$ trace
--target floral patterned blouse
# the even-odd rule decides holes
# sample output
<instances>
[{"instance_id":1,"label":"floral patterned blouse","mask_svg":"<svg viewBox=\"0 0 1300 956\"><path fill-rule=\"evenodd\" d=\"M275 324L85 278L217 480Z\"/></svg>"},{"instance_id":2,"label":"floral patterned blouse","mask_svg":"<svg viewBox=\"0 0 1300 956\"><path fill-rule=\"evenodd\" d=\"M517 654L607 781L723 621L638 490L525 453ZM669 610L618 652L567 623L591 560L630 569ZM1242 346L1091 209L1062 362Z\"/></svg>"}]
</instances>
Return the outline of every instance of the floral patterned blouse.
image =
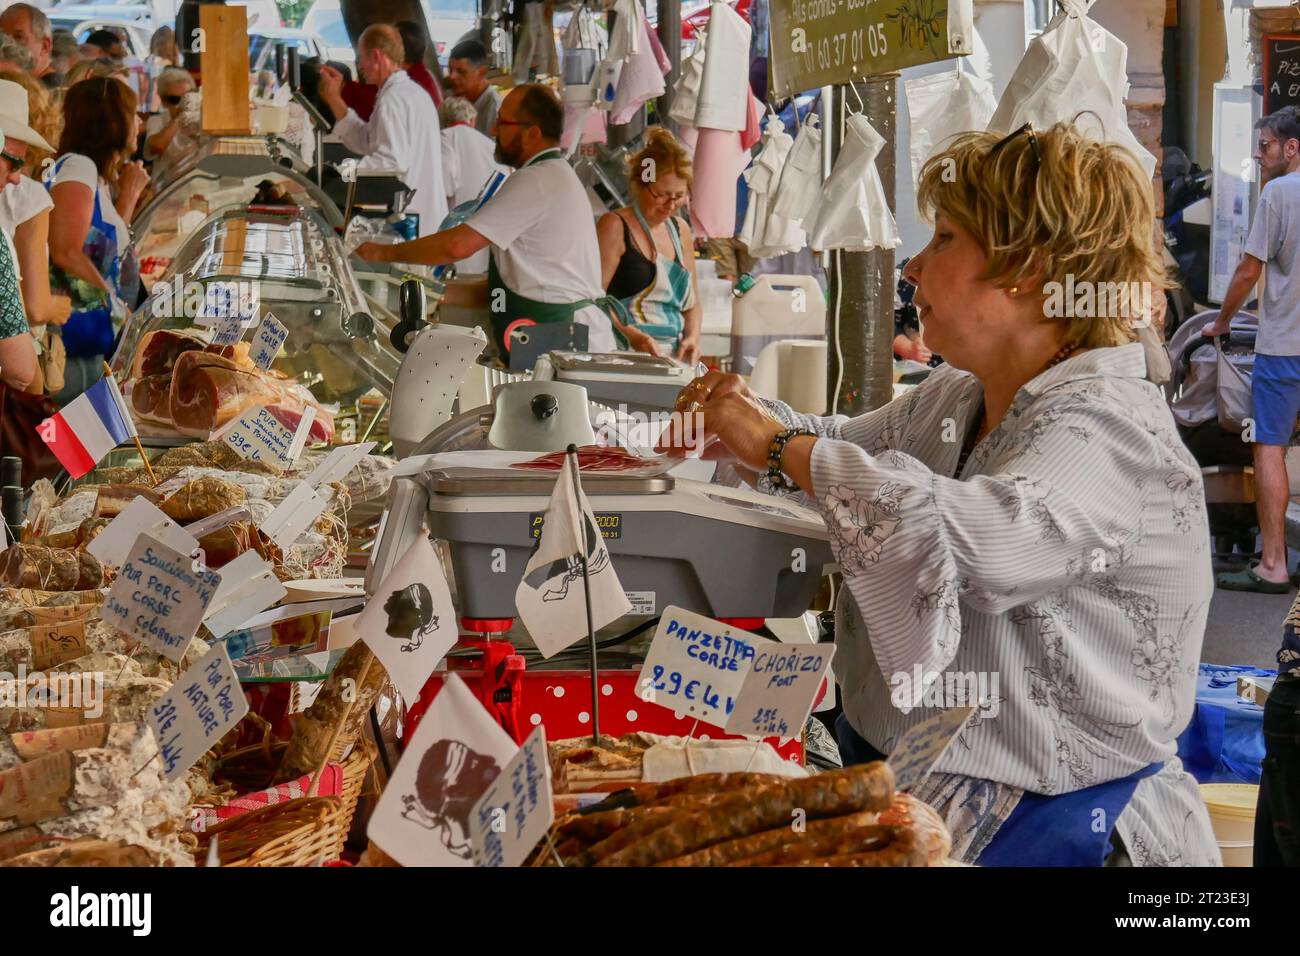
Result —
<instances>
[{"instance_id":1,"label":"floral patterned blouse","mask_svg":"<svg viewBox=\"0 0 1300 956\"><path fill-rule=\"evenodd\" d=\"M1083 352L1037 375L1020 390L1004 419L974 448L959 479L954 476L962 443L982 403L982 387L971 374L943 366L905 397L855 419L799 415L777 402L764 403L776 418L819 434L812 453L813 505L824 515L846 584L837 608L836 671L848 720L863 739L887 754L901 733L945 707L978 702L979 708L918 793L946 816L954 834L954 856L974 861L1025 792L1057 795L1116 780L1163 761L1161 772L1143 779L1115 826L1135 865L1218 865L1219 855L1197 785L1176 757L1176 738L1191 718L1198 661L1213 583L1202 483L1198 466L1181 442L1160 391L1147 380L1143 346L1138 343Z\"/></svg>"}]
</instances>

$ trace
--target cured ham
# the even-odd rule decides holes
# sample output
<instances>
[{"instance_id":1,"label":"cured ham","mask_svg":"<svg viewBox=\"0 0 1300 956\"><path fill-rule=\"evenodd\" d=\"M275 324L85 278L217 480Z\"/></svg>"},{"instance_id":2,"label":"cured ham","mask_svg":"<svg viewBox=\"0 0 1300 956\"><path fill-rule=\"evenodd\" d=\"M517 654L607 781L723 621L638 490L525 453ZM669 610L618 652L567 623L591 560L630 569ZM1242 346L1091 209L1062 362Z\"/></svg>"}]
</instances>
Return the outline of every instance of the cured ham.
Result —
<instances>
[{"instance_id":1,"label":"cured ham","mask_svg":"<svg viewBox=\"0 0 1300 956\"><path fill-rule=\"evenodd\" d=\"M206 439L214 432L244 412L258 405L275 405L283 399L283 390L275 383L256 372L243 369L236 362L222 356L200 351L189 351L177 358L170 386L169 409L172 425L182 434Z\"/></svg>"},{"instance_id":2,"label":"cured ham","mask_svg":"<svg viewBox=\"0 0 1300 956\"><path fill-rule=\"evenodd\" d=\"M637 456L620 447L610 446L589 445L578 448L577 453L580 470L594 472L619 472L632 471L655 465L654 461ZM511 467L524 470L547 471L557 472L566 465L567 453L563 451L556 451L527 461L514 463Z\"/></svg>"}]
</instances>

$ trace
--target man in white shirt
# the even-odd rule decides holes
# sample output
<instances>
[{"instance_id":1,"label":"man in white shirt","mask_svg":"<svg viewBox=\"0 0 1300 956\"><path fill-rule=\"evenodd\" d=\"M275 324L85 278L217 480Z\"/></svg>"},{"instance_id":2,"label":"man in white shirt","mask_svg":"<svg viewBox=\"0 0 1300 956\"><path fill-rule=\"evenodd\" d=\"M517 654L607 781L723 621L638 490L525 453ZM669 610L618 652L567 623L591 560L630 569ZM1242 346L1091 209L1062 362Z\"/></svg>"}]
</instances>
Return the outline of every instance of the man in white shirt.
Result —
<instances>
[{"instance_id":1,"label":"man in white shirt","mask_svg":"<svg viewBox=\"0 0 1300 956\"><path fill-rule=\"evenodd\" d=\"M558 147L563 128L563 108L553 91L538 83L516 86L502 103L496 123L496 160L517 168L494 196L465 223L428 237L394 245L364 244L356 254L367 260L437 265L456 262L491 246L488 297L494 335L503 358L506 332L517 323L575 322L588 326L590 352L611 352L617 348L603 290L594 215L586 191Z\"/></svg>"},{"instance_id":2,"label":"man in white shirt","mask_svg":"<svg viewBox=\"0 0 1300 956\"><path fill-rule=\"evenodd\" d=\"M415 192L408 210L419 215L419 236L434 234L448 212L442 174L438 117L430 95L407 75L404 69L405 54L401 38L395 27L376 23L367 28L357 41L358 66L365 80L380 89L370 121L364 121L344 103L341 95L343 76L328 65L321 69L319 94L336 118L334 132L348 149L362 156L357 171L391 171Z\"/></svg>"},{"instance_id":3,"label":"man in white shirt","mask_svg":"<svg viewBox=\"0 0 1300 956\"><path fill-rule=\"evenodd\" d=\"M497 172L508 176L509 169L495 161L495 142L475 128L476 111L472 103L462 97L449 97L439 108L444 182L450 210L477 198L485 185ZM487 272L489 255L486 248L455 264L459 272L465 274L479 274Z\"/></svg>"}]
</instances>

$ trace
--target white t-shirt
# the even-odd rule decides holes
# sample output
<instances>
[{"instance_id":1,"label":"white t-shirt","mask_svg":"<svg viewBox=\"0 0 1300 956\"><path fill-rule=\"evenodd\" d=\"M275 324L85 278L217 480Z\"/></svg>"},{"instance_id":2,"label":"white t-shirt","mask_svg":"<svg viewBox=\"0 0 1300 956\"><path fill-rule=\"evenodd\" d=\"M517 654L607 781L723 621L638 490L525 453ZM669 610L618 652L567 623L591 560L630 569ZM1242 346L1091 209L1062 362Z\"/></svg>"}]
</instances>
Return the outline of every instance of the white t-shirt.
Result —
<instances>
[{"instance_id":1,"label":"white t-shirt","mask_svg":"<svg viewBox=\"0 0 1300 956\"><path fill-rule=\"evenodd\" d=\"M509 175L509 169L495 162L495 142L470 125L458 124L441 131L442 172L450 209L476 199L485 184L497 172ZM488 265L488 251L484 250L457 263L458 269L464 273L485 273Z\"/></svg>"},{"instance_id":2,"label":"white t-shirt","mask_svg":"<svg viewBox=\"0 0 1300 956\"><path fill-rule=\"evenodd\" d=\"M585 189L567 162L556 157L525 166L513 173L489 202L465 223L490 241L501 280L515 293L543 303L565 303L602 297L600 258L594 218ZM579 312L574 319L589 326L589 350L595 352L615 351L616 345L608 316L594 305Z\"/></svg>"},{"instance_id":3,"label":"white t-shirt","mask_svg":"<svg viewBox=\"0 0 1300 956\"><path fill-rule=\"evenodd\" d=\"M42 212L53 207L53 201L42 184L24 175L17 184L6 185L0 193L0 229L12 239L16 228Z\"/></svg>"},{"instance_id":4,"label":"white t-shirt","mask_svg":"<svg viewBox=\"0 0 1300 956\"><path fill-rule=\"evenodd\" d=\"M151 175L155 183L161 182L177 162L197 148L197 143L193 138L186 134L183 128L179 128L161 156L146 146L144 150L144 158L153 162ZM145 127L145 141L167 128L173 118L165 110L150 116Z\"/></svg>"},{"instance_id":5,"label":"white t-shirt","mask_svg":"<svg viewBox=\"0 0 1300 956\"><path fill-rule=\"evenodd\" d=\"M80 183L93 191L98 190L100 212L105 222L116 228L116 244L119 251L126 249L131 243L131 236L127 225L115 207L109 186L98 174L97 168L91 159L83 155L70 153L55 160L52 168L58 169L51 183L52 187L71 182Z\"/></svg>"}]
</instances>

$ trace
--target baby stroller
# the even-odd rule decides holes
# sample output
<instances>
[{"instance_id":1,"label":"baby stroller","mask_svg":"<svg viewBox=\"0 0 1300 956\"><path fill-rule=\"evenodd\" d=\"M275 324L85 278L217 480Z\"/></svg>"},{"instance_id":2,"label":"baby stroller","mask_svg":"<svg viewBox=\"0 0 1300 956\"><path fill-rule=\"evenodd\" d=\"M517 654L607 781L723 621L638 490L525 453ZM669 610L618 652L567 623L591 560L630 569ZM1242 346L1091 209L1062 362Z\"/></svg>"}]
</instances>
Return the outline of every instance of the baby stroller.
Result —
<instances>
[{"instance_id":1,"label":"baby stroller","mask_svg":"<svg viewBox=\"0 0 1300 956\"><path fill-rule=\"evenodd\" d=\"M1225 407L1224 384L1219 381L1217 352L1214 343L1200 332L1217 318L1217 310L1197 313L1180 325L1167 344L1171 373L1165 392L1183 441L1202 468L1209 521L1216 558L1227 563L1243 564L1256 550L1258 527L1255 506L1251 444L1242 440L1239 427L1233 431L1232 415ZM1254 366L1254 347L1259 318L1243 311L1234 318L1223 354L1248 385Z\"/></svg>"}]
</instances>

